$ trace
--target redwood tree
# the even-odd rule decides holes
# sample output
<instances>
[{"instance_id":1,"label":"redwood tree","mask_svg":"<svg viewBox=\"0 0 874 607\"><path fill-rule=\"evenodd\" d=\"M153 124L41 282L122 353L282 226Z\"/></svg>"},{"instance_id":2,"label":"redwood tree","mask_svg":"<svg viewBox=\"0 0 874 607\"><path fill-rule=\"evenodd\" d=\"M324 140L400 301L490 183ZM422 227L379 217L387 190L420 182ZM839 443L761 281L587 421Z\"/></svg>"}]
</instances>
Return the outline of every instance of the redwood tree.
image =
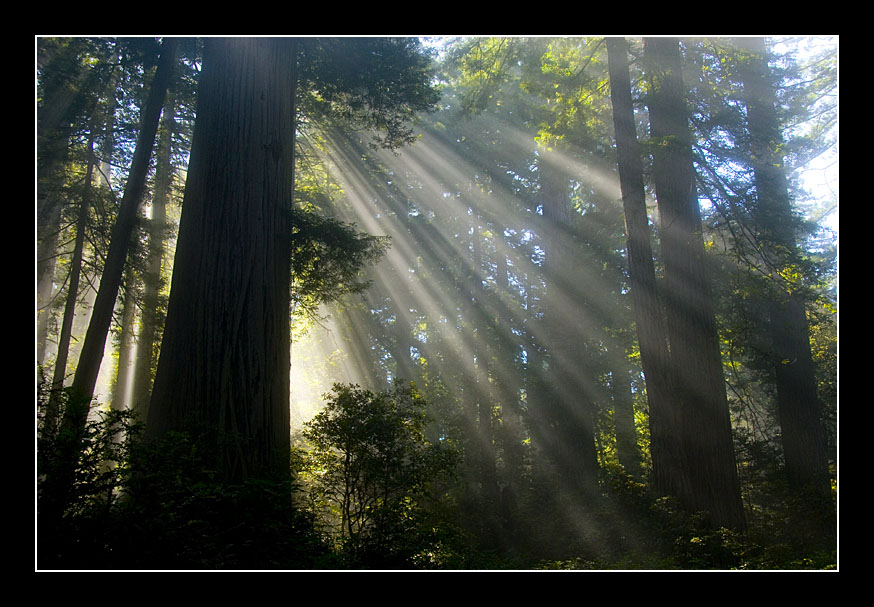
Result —
<instances>
[{"instance_id":1,"label":"redwood tree","mask_svg":"<svg viewBox=\"0 0 874 607\"><path fill-rule=\"evenodd\" d=\"M172 430L187 431L213 449L217 467L229 481L287 472L290 447L289 408L289 345L290 252L296 81L295 40L276 38L205 39L197 112L164 335L147 422L147 436L158 437Z\"/></svg>"},{"instance_id":2,"label":"redwood tree","mask_svg":"<svg viewBox=\"0 0 874 607\"><path fill-rule=\"evenodd\" d=\"M778 117L776 92L770 78L766 45L763 38L743 38L736 41L743 53L739 71L744 90L751 165L754 171L755 199L752 210L756 233L765 251L764 265L774 286L768 306L768 327L777 396L777 405L788 483L795 494L816 496L826 509L830 509L831 497L826 440L811 351L809 333L802 286L784 278L792 275L791 267L798 262L799 229L789 194L785 164L782 151L783 137ZM834 526L826 525L826 534L834 534ZM824 521L831 517L825 511Z\"/></svg>"},{"instance_id":3,"label":"redwood tree","mask_svg":"<svg viewBox=\"0 0 874 607\"><path fill-rule=\"evenodd\" d=\"M678 409L679 427L675 428L681 439L684 479L678 497L688 510L709 512L715 524L742 530L745 526L736 466L717 329L702 235L691 143L691 133L682 77L682 58L678 40L670 38L648 38L643 41L649 90L650 135L653 152L653 180L658 201L662 258L664 263L666 316L673 384L672 396Z\"/></svg>"},{"instance_id":4,"label":"redwood tree","mask_svg":"<svg viewBox=\"0 0 874 607\"><path fill-rule=\"evenodd\" d=\"M637 139L629 73L627 44L624 38L607 38L607 47L617 158L625 221L627 259L636 328L645 380L651 431L651 453L655 486L665 494L678 494L681 486L681 455L678 442L672 434L678 426L677 413L671 398L666 330L657 289L655 268L645 196L642 156L642 149Z\"/></svg>"},{"instance_id":5,"label":"redwood tree","mask_svg":"<svg viewBox=\"0 0 874 607\"><path fill-rule=\"evenodd\" d=\"M215 467L227 481L287 474L290 448L289 405L290 301L292 275L297 289L311 290L316 301L328 301L339 294L360 289L355 275L362 264L379 254L380 243L356 234L351 228L292 209L295 130L316 125L369 129L382 147L397 147L414 139L409 123L419 111L432 108L438 98L430 79L429 61L414 38L339 39L245 38L212 38L205 41L196 120L163 340L145 433L154 439L173 431L186 431L213 453ZM308 120L296 123L297 109Z\"/></svg>"}]
</instances>

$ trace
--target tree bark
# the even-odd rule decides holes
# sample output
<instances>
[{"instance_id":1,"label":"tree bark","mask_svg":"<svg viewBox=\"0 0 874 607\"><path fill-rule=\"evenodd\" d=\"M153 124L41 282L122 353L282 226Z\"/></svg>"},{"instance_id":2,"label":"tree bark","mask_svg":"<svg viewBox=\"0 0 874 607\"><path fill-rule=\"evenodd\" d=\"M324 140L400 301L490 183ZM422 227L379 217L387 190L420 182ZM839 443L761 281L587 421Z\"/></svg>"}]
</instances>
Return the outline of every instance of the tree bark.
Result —
<instances>
[{"instance_id":1,"label":"tree bark","mask_svg":"<svg viewBox=\"0 0 874 607\"><path fill-rule=\"evenodd\" d=\"M637 139L627 56L627 42L621 38L607 38L608 60L618 167L625 220L627 257L634 316L646 385L651 439L650 449L656 489L665 494L676 495L682 492L682 456L676 436L680 423L671 395L670 370L666 328L658 292L645 196L642 157L642 150Z\"/></svg>"},{"instance_id":2,"label":"tree bark","mask_svg":"<svg viewBox=\"0 0 874 607\"><path fill-rule=\"evenodd\" d=\"M160 303L160 292L163 284L162 270L167 230L166 219L166 209L170 196L170 192L173 176L173 168L171 160L171 146L175 120L175 106L171 86L165 106L157 142L155 183L151 207L151 216L149 224L149 236L147 270L143 283L143 305L141 329L138 338L137 356L134 373L134 381L132 397L132 407L141 421L147 420L153 376L152 370L156 357L154 353L157 337L164 318Z\"/></svg>"},{"instance_id":3,"label":"tree bark","mask_svg":"<svg viewBox=\"0 0 874 607\"><path fill-rule=\"evenodd\" d=\"M116 375L112 389L110 406L113 411L123 411L129 407L131 394L131 375L134 370L132 365L135 341L135 329L137 306L135 288L136 277L129 266L125 274L123 290L121 300L121 315Z\"/></svg>"},{"instance_id":4,"label":"tree bark","mask_svg":"<svg viewBox=\"0 0 874 607\"><path fill-rule=\"evenodd\" d=\"M696 193L688 111L685 102L681 70L682 61L678 40L669 38L646 38L644 44L646 65L650 88L648 101L653 152L653 177L659 209L661 244L666 286L667 328L672 370L674 374L673 397L679 406L686 483L681 487L680 500L690 511L708 511L714 524L736 529L745 528L714 309L704 253L699 206Z\"/></svg>"},{"instance_id":5,"label":"tree bark","mask_svg":"<svg viewBox=\"0 0 874 607\"><path fill-rule=\"evenodd\" d=\"M811 351L805 306L798 286L787 284L780 271L792 263L798 251L798 232L788 189L784 159L780 149L783 139L776 111L776 94L770 82L765 41L761 38L743 38L737 40L738 46L747 53L740 70L746 104L752 163L755 174L756 197L754 211L757 233L767 249L765 264L771 270L774 294L769 304L769 327L776 384L778 417L781 429L787 479L792 490L800 495L810 492L830 511L832 503L826 440ZM828 525L829 533L834 534L834 525ZM827 519L834 515L825 512Z\"/></svg>"},{"instance_id":6,"label":"tree bark","mask_svg":"<svg viewBox=\"0 0 874 607\"><path fill-rule=\"evenodd\" d=\"M246 38L230 39L206 39L194 133L163 342L154 384L146 431L148 437L157 438L171 431L186 431L215 451L216 467L228 481L287 473L290 448L289 402L290 304L290 248L294 149L295 43L294 39Z\"/></svg>"}]
</instances>

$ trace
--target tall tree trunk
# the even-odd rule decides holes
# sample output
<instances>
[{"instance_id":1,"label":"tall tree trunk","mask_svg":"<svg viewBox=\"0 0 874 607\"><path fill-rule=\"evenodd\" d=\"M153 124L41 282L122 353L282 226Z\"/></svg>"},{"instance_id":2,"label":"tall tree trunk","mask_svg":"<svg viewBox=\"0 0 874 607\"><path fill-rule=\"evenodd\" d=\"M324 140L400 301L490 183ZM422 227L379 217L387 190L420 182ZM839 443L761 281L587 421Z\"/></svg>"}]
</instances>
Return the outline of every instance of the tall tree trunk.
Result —
<instances>
[{"instance_id":1,"label":"tall tree trunk","mask_svg":"<svg viewBox=\"0 0 874 607\"><path fill-rule=\"evenodd\" d=\"M745 528L714 309L704 253L699 206L696 194L688 111L685 102L681 70L682 60L678 40L670 38L647 38L644 42L646 68L650 86L649 101L650 124L653 143L653 177L659 209L662 252L665 270L667 325L672 369L675 375L674 398L679 405L685 466L688 482L678 497L688 509L708 511L715 524L737 529Z\"/></svg>"},{"instance_id":2,"label":"tall tree trunk","mask_svg":"<svg viewBox=\"0 0 874 607\"><path fill-rule=\"evenodd\" d=\"M68 290L59 338L51 390L45 414L43 436L50 440L54 437L59 417L60 394L64 386L74 319L78 298L86 227L90 213L91 204L93 171L95 163L93 137L89 137L88 148L89 156L84 183L84 188L76 224L76 234L68 281Z\"/></svg>"},{"instance_id":3,"label":"tall tree trunk","mask_svg":"<svg viewBox=\"0 0 874 607\"><path fill-rule=\"evenodd\" d=\"M101 95L95 90L101 75L101 70L87 68L80 56L84 39L70 38L57 45L39 42L37 63L42 72L41 93L37 115L37 286L38 321L37 330L37 362L42 365L46 354L50 321L53 315L50 305L54 296L54 272L61 218L64 203L65 173L64 168L68 160L70 143L75 117L81 114L88 115Z\"/></svg>"},{"instance_id":4,"label":"tall tree trunk","mask_svg":"<svg viewBox=\"0 0 874 607\"><path fill-rule=\"evenodd\" d=\"M495 401L500 404L501 440L503 448L504 480L500 495L501 513L505 532L513 533L518 523L518 501L521 495L523 471L523 434L519 401L520 379L515 358L515 349L519 347L519 343L508 329L513 321L512 314L502 304L494 320L496 330L501 337L499 341L500 346L497 359L508 362L496 364ZM502 299L510 293L509 265L506 253L503 249L503 241L499 241L496 252L497 277L496 282ZM495 231L501 236L505 230L501 228Z\"/></svg>"},{"instance_id":5,"label":"tall tree trunk","mask_svg":"<svg viewBox=\"0 0 874 607\"><path fill-rule=\"evenodd\" d=\"M83 81L83 68L79 65L77 46L73 43L47 51L40 47L39 62L45 78L41 83L43 90L37 113L37 185L36 208L37 230L37 302L38 306L37 359L41 365L45 356L49 317L51 313L48 307L53 294L53 276L63 200L61 193L64 183L63 167L67 159L73 114L80 97L74 85Z\"/></svg>"},{"instance_id":6,"label":"tall tree trunk","mask_svg":"<svg viewBox=\"0 0 874 607\"><path fill-rule=\"evenodd\" d=\"M178 42L170 37L162 45L161 56L141 118L141 126L130 172L116 222L112 232L110 246L99 288L72 384L68 392L69 397L61 425L65 438L58 446L58 468L47 480L43 503L47 516L55 519L65 507L72 485L74 472L101 363L115 303L120 286L141 195L144 188L149 162L165 92L169 81L168 69Z\"/></svg>"},{"instance_id":7,"label":"tall tree trunk","mask_svg":"<svg viewBox=\"0 0 874 607\"><path fill-rule=\"evenodd\" d=\"M65 417L65 426L78 430L84 427L97 379L115 303L121 283L141 197L145 186L149 163L165 95L178 42L175 38L166 38L162 45L160 60L143 110L136 148L116 221L112 231L110 245L93 310L71 389L71 396L75 401L74 406L69 406Z\"/></svg>"},{"instance_id":8,"label":"tall tree trunk","mask_svg":"<svg viewBox=\"0 0 874 607\"><path fill-rule=\"evenodd\" d=\"M468 472L469 496L477 513L475 520L478 526L478 537L486 549L496 548L498 540L498 490L496 472L494 436L491 411L488 369L487 319L485 297L482 279L483 262L481 218L473 213L468 230L469 238L465 248L471 253L467 262L465 282L461 286L464 303L460 310L463 317L463 339L467 346L463 355L466 361L462 370L464 415L468 430L468 440L464 447Z\"/></svg>"},{"instance_id":9,"label":"tall tree trunk","mask_svg":"<svg viewBox=\"0 0 874 607\"><path fill-rule=\"evenodd\" d=\"M167 230L166 221L166 209L170 196L170 192L173 176L173 168L171 158L171 145L175 122L175 104L171 85L165 105L156 150L156 167L154 191L151 206L151 217L149 223L149 236L147 268L143 283L143 304L141 328L138 338L137 358L135 365L132 396L132 407L141 421L147 420L153 376L152 372L155 356L156 338L164 319L160 303L160 292L163 284L162 270Z\"/></svg>"},{"instance_id":10,"label":"tall tree trunk","mask_svg":"<svg viewBox=\"0 0 874 607\"><path fill-rule=\"evenodd\" d=\"M774 295L769 305L769 326L776 381L778 414L782 437L787 479L793 491L815 497L825 511L814 508L827 521L833 517L826 440L811 351L805 306L798 285L787 284L780 272L791 264L798 251L798 231L788 189L784 159L780 149L783 139L776 111L776 93L770 82L765 41L761 38L741 38L736 42L748 55L741 64L740 74L744 90L751 149L751 160L755 173L756 200L754 211L757 234L767 247L766 266L771 269ZM833 536L835 527L827 523L826 533Z\"/></svg>"},{"instance_id":11,"label":"tall tree trunk","mask_svg":"<svg viewBox=\"0 0 874 607\"><path fill-rule=\"evenodd\" d=\"M292 210L296 60L294 39L252 38L206 39L198 105L163 342L154 384L146 431L148 437L159 437L170 431L186 431L205 441L205 447L215 450L216 466L228 481L287 473L290 448L289 402L290 304L290 214Z\"/></svg>"},{"instance_id":12,"label":"tall tree trunk","mask_svg":"<svg viewBox=\"0 0 874 607\"><path fill-rule=\"evenodd\" d=\"M666 329L658 293L648 217L646 207L641 148L637 139L627 56L627 42L622 38L607 38L608 61L619 174L625 220L627 257L634 316L646 386L651 438L651 454L655 487L664 494L679 495L683 488L682 455L676 437L680 424L676 408L671 398L672 391Z\"/></svg>"},{"instance_id":13,"label":"tall tree trunk","mask_svg":"<svg viewBox=\"0 0 874 607\"><path fill-rule=\"evenodd\" d=\"M583 305L575 293L574 285L579 279L572 261L578 249L572 233L574 222L570 202L568 177L556 164L556 153L544 150L540 170L545 258L543 268L547 289L544 306L544 333L548 356L549 371L547 385L549 396L547 415L550 425L547 449L556 468L571 493L576 496L591 495L596 489L598 469L597 453L594 436L594 394L584 374L588 366L588 355L578 312Z\"/></svg>"},{"instance_id":14,"label":"tall tree trunk","mask_svg":"<svg viewBox=\"0 0 874 607\"><path fill-rule=\"evenodd\" d=\"M638 480L641 476L641 456L637 441L637 434L635 424L633 394L631 388L631 371L626 359L623 355L622 360L614 362L611 386L614 411L613 417L618 461L626 473Z\"/></svg>"},{"instance_id":15,"label":"tall tree trunk","mask_svg":"<svg viewBox=\"0 0 874 607\"><path fill-rule=\"evenodd\" d=\"M63 140L64 146L61 151L53 150L46 159L38 158L37 195L37 258L36 262L37 276L37 363L41 365L45 361L49 340L49 330L53 314L52 305L55 294L55 286L54 279L57 249L61 227L61 218L63 207L63 198L61 194L63 186L63 168L67 153L67 140Z\"/></svg>"}]
</instances>

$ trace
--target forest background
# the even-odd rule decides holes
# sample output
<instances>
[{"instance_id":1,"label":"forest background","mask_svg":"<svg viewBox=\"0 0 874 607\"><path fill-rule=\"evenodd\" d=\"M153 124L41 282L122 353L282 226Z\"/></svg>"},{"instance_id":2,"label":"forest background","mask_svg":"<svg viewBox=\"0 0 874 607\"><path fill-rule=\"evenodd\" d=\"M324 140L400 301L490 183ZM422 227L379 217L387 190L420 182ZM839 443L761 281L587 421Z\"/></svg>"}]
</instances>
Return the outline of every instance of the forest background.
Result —
<instances>
[{"instance_id":1,"label":"forest background","mask_svg":"<svg viewBox=\"0 0 874 607\"><path fill-rule=\"evenodd\" d=\"M36 39L37 567L63 568L834 569L837 563L837 37L768 38L256 38L234 39L73 37ZM825 175L824 187L811 187L814 171Z\"/></svg>"}]
</instances>

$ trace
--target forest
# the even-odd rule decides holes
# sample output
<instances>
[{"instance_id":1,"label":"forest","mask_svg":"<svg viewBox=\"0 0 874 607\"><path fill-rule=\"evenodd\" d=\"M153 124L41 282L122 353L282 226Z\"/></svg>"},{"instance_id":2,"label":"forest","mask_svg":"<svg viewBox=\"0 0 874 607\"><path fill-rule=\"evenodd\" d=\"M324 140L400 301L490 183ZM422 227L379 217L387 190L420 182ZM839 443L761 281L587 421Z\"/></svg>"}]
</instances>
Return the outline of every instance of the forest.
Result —
<instances>
[{"instance_id":1,"label":"forest","mask_svg":"<svg viewBox=\"0 0 874 607\"><path fill-rule=\"evenodd\" d=\"M838 571L838 36L755 37L387 36L179 37L35 36L35 389L33 478L35 571Z\"/></svg>"}]
</instances>

